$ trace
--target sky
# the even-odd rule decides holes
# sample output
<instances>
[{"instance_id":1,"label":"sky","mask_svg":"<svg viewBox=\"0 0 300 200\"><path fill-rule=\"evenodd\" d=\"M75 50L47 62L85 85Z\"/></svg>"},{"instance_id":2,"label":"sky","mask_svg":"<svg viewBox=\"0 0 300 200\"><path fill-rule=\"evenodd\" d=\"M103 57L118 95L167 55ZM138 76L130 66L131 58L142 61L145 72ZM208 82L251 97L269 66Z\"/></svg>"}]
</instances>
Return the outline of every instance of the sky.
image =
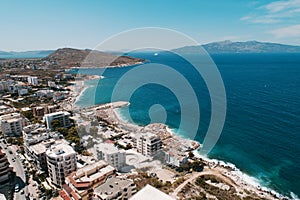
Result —
<instances>
[{"instance_id":1,"label":"sky","mask_svg":"<svg viewBox=\"0 0 300 200\"><path fill-rule=\"evenodd\" d=\"M300 0L281 0L277 1L263 0L169 0L114 0L110 1L98 0L93 1L75 0L50 0L46 1L34 0L0 0L0 51L17 51L55 49L63 47L86 48L92 48L107 38L120 32L135 28L150 27L159 27L171 29L181 32L193 38L200 44L223 40L242 41L252 40L282 43L296 45L300 45Z\"/></svg>"}]
</instances>

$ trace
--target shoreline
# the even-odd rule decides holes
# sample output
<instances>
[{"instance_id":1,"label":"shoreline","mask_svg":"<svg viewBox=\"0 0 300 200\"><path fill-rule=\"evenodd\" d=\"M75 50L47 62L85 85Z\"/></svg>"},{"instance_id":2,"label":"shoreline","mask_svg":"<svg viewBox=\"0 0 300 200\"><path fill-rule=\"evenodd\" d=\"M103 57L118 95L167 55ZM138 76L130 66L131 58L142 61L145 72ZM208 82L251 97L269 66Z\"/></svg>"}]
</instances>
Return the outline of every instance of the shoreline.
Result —
<instances>
[{"instance_id":1,"label":"shoreline","mask_svg":"<svg viewBox=\"0 0 300 200\"><path fill-rule=\"evenodd\" d=\"M237 186L247 190L249 190L258 194L259 196L267 198L276 200L277 199L291 199L291 198L283 195L276 191L261 184L258 179L245 173L240 169L235 166L235 164L231 163L221 160L216 159L212 159L200 154L199 151L200 147L192 151L194 154L196 158L201 159L208 165L210 169L215 169L221 173L224 176L232 180ZM186 139L172 131L173 130L166 125L167 129L168 132L175 138L182 141L182 140L186 140ZM116 111L115 111L119 120L130 124L130 122L127 122L123 117L120 112ZM144 126L138 126L140 125L132 124L139 127L146 127Z\"/></svg>"},{"instance_id":2,"label":"shoreline","mask_svg":"<svg viewBox=\"0 0 300 200\"><path fill-rule=\"evenodd\" d=\"M75 104L80 100L80 99L83 95L85 91L89 88L93 87L92 85L88 86L84 83L87 81L92 80L99 80L104 78L104 76L92 75L86 75L83 77L78 78L79 80L72 81L69 83L73 83L74 85L68 87L71 91L71 93L72 101L71 101L73 109L74 108L79 108L81 107Z\"/></svg>"},{"instance_id":3,"label":"shoreline","mask_svg":"<svg viewBox=\"0 0 300 200\"><path fill-rule=\"evenodd\" d=\"M215 169L220 172L227 177L234 181L238 186L247 190L249 190L262 195L262 197L274 199L291 199L291 198L280 193L272 189L265 186L261 183L259 181L256 177L248 175L248 174L243 172L242 170L235 166L235 164L221 160L210 158L206 156L199 154L198 150L193 151L193 152L195 156L196 157L203 160L208 164L210 169Z\"/></svg>"},{"instance_id":4,"label":"shoreline","mask_svg":"<svg viewBox=\"0 0 300 200\"><path fill-rule=\"evenodd\" d=\"M200 147L192 151L197 159L202 159L208 165L210 169L215 169L219 172L225 177L229 178L236 184L238 188L242 188L242 189L251 191L255 193L259 196L263 198L274 199L274 200L279 199L297 199L297 196L294 198L292 192L289 196L285 196L274 190L265 186L261 183L260 183L258 179L243 172L233 164L222 160L213 159L199 154L198 150L202 147L200 143ZM127 131L140 129L141 130L146 129L148 126L143 126L136 124L130 122L124 118L119 109L120 107L113 108L114 102L110 103L110 108L106 108L107 110L111 108L112 112L110 111L118 126L126 127ZM72 101L73 108L77 108L82 109L83 107L76 105L77 102L84 93L89 87L84 85L85 81L94 79L90 79L93 75L88 79L80 80L83 84L83 86L79 90L74 92L75 94L73 97L74 101ZM176 133L170 128L166 125L165 125L168 132L170 133L171 137L183 143L186 143L186 141L192 141L197 143L199 142L189 139L185 138L180 135ZM91 107L95 108L100 107L106 104L101 104L97 105L84 107L87 108L91 108ZM99 76L98 76L98 78L104 78Z\"/></svg>"},{"instance_id":5,"label":"shoreline","mask_svg":"<svg viewBox=\"0 0 300 200\"><path fill-rule=\"evenodd\" d=\"M138 62L126 64L114 65L109 66L93 67L73 67L67 68L64 70L73 70L88 69L101 69L116 68L128 67L142 64L146 62L146 61L142 62Z\"/></svg>"}]
</instances>

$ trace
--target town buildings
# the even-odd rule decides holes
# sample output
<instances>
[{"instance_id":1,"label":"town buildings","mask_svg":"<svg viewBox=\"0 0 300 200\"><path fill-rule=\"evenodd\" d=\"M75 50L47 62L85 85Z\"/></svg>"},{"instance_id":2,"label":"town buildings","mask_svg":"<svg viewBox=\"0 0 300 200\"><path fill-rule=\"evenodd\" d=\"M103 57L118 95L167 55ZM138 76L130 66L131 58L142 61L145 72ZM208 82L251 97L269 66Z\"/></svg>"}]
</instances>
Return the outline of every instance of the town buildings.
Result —
<instances>
[{"instance_id":1,"label":"town buildings","mask_svg":"<svg viewBox=\"0 0 300 200\"><path fill-rule=\"evenodd\" d=\"M39 118L41 118L46 114L52 113L56 111L56 107L58 107L54 105L50 106L52 105L48 106L44 105L45 106L40 106L32 107L33 116Z\"/></svg>"}]
</instances>

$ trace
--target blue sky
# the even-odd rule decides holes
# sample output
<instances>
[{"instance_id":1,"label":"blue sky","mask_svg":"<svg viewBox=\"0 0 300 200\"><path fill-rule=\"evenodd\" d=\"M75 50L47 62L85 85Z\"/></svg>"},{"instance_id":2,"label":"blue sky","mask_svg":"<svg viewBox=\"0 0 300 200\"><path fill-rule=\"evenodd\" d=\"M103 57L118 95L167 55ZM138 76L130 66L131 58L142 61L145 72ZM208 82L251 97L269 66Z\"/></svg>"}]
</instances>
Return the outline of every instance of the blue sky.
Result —
<instances>
[{"instance_id":1,"label":"blue sky","mask_svg":"<svg viewBox=\"0 0 300 200\"><path fill-rule=\"evenodd\" d=\"M2 0L0 4L0 50L15 51L43 49L55 49L61 47L92 48L102 41L110 36L129 29L143 27L160 27L173 29L189 35L201 44L216 41L225 40L242 41L253 40L275 42L300 45L300 0L283 0L277 1L261 0L257 1L235 0L181 0L153 0L145 1L139 0L100 1L66 0L62 1L56 0L47 1L29 0L24 1Z\"/></svg>"}]
</instances>

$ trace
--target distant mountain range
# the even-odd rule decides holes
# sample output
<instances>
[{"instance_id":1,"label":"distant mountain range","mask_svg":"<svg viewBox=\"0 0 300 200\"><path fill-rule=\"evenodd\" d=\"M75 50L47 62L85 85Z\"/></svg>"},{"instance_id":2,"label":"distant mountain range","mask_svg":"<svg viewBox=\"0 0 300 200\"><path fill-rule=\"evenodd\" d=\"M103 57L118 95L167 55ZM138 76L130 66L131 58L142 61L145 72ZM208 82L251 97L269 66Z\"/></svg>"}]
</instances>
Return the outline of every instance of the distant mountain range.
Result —
<instances>
[{"instance_id":1,"label":"distant mountain range","mask_svg":"<svg viewBox=\"0 0 300 200\"><path fill-rule=\"evenodd\" d=\"M8 52L4 51L0 51L0 58L32 58L43 58L54 52L56 50L38 50L34 51L28 51L18 52L12 51Z\"/></svg>"},{"instance_id":2,"label":"distant mountain range","mask_svg":"<svg viewBox=\"0 0 300 200\"><path fill-rule=\"evenodd\" d=\"M176 49L174 49L174 51L187 53L194 53L199 52L199 48L204 48L207 52L212 53L300 53L300 46L284 45L285 44L271 43L254 41L240 42L234 42L227 40L226 41L216 42L206 44L199 46L187 46Z\"/></svg>"},{"instance_id":3,"label":"distant mountain range","mask_svg":"<svg viewBox=\"0 0 300 200\"><path fill-rule=\"evenodd\" d=\"M287 45L283 44L263 42L254 41L240 42L234 42L227 40L226 41L216 42L206 44L198 46L187 46L179 48L173 50L182 53L194 53L199 52L199 48L204 48L207 52L212 53L300 53L300 46ZM83 59L81 58L85 56L92 50L85 49L87 50L82 50L67 48L64 48L56 50L43 50L35 51L13 52L15 51L8 52L4 51L0 51L0 59L15 58L44 58L56 52L57 53L68 52L72 56L73 60L76 56L76 55L80 57L79 61ZM116 53L107 52L105 56L107 57L108 55L112 56ZM102 54L103 57L103 52L98 52L98 55Z\"/></svg>"}]
</instances>

